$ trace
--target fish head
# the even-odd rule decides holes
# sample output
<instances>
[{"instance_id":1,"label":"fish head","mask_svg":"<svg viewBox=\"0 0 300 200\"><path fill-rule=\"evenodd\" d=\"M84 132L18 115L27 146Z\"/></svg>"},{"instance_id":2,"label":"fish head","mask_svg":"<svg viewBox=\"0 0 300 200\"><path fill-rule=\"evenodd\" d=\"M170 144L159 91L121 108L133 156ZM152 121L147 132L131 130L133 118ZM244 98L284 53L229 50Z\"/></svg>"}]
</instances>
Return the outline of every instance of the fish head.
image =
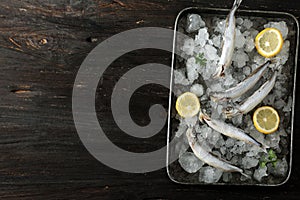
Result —
<instances>
[{"instance_id":1,"label":"fish head","mask_svg":"<svg viewBox=\"0 0 300 200\"><path fill-rule=\"evenodd\" d=\"M226 118L231 118L239 114L240 112L239 110L232 106L229 106L223 109L223 113L224 113Z\"/></svg>"}]
</instances>

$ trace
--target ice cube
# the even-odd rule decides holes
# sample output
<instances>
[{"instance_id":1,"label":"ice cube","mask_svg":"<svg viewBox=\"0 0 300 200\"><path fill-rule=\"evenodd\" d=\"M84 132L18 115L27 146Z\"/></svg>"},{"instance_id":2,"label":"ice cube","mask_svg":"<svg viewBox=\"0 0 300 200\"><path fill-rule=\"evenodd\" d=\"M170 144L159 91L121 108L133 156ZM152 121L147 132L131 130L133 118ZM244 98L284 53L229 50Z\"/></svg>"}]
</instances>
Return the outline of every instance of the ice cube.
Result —
<instances>
[{"instance_id":1,"label":"ice cube","mask_svg":"<svg viewBox=\"0 0 300 200\"><path fill-rule=\"evenodd\" d=\"M236 17L236 24L238 25L242 25L244 21L242 18L238 17L237 19Z\"/></svg>"},{"instance_id":2,"label":"ice cube","mask_svg":"<svg viewBox=\"0 0 300 200\"><path fill-rule=\"evenodd\" d=\"M223 19L225 20L218 21L216 25L215 32L218 32L222 34L224 33L226 23L226 19Z\"/></svg>"},{"instance_id":3,"label":"ice cube","mask_svg":"<svg viewBox=\"0 0 300 200\"><path fill-rule=\"evenodd\" d=\"M229 138L227 139L225 144L227 148L234 146L235 142L235 140L231 138Z\"/></svg>"},{"instance_id":4,"label":"ice cube","mask_svg":"<svg viewBox=\"0 0 300 200\"><path fill-rule=\"evenodd\" d=\"M253 26L253 22L248 19L246 19L242 22L244 23L242 24L245 29L248 30Z\"/></svg>"},{"instance_id":5,"label":"ice cube","mask_svg":"<svg viewBox=\"0 0 300 200\"><path fill-rule=\"evenodd\" d=\"M225 146L222 146L220 149L221 154L224 155L226 154L227 150Z\"/></svg>"},{"instance_id":6,"label":"ice cube","mask_svg":"<svg viewBox=\"0 0 300 200\"><path fill-rule=\"evenodd\" d=\"M234 65L238 68L240 68L244 67L249 60L249 58L248 54L245 53L244 50L241 49L237 51L233 56Z\"/></svg>"},{"instance_id":7,"label":"ice cube","mask_svg":"<svg viewBox=\"0 0 300 200\"><path fill-rule=\"evenodd\" d=\"M194 127L196 124L198 120L198 118L199 117L196 116L192 117L184 118L184 123L189 127Z\"/></svg>"},{"instance_id":8,"label":"ice cube","mask_svg":"<svg viewBox=\"0 0 300 200\"><path fill-rule=\"evenodd\" d=\"M174 70L174 83L177 84L186 85L184 86L189 85L189 83L188 78L187 80L183 72L181 71L183 70Z\"/></svg>"},{"instance_id":9,"label":"ice cube","mask_svg":"<svg viewBox=\"0 0 300 200\"><path fill-rule=\"evenodd\" d=\"M292 109L293 100L291 96L290 96L286 105L284 106L283 111L284 112L290 112Z\"/></svg>"},{"instance_id":10,"label":"ice cube","mask_svg":"<svg viewBox=\"0 0 300 200\"><path fill-rule=\"evenodd\" d=\"M209 183L214 183L218 182L221 177L223 173L221 170L214 168L210 166L206 166L208 167L202 167L199 171L199 180L200 182Z\"/></svg>"},{"instance_id":11,"label":"ice cube","mask_svg":"<svg viewBox=\"0 0 300 200\"><path fill-rule=\"evenodd\" d=\"M209 34L207 30L207 28L201 28L198 32L198 33L195 37L195 43L196 45L200 45L200 47L204 47L206 43L207 43L209 38Z\"/></svg>"},{"instance_id":12,"label":"ice cube","mask_svg":"<svg viewBox=\"0 0 300 200\"><path fill-rule=\"evenodd\" d=\"M244 47L244 45L246 41L245 37L244 36L239 29L236 29L235 45L235 47L239 49Z\"/></svg>"},{"instance_id":13,"label":"ice cube","mask_svg":"<svg viewBox=\"0 0 300 200\"><path fill-rule=\"evenodd\" d=\"M243 115L237 115L237 116L232 118L232 123L236 126L238 126L242 125L243 119Z\"/></svg>"},{"instance_id":14,"label":"ice cube","mask_svg":"<svg viewBox=\"0 0 300 200\"><path fill-rule=\"evenodd\" d=\"M187 128L187 126L185 122L181 119L181 121L176 132L175 131L175 136L179 138L182 134L186 132Z\"/></svg>"},{"instance_id":15,"label":"ice cube","mask_svg":"<svg viewBox=\"0 0 300 200\"><path fill-rule=\"evenodd\" d=\"M278 100L274 103L274 107L279 110L283 108L286 104L284 100L280 99Z\"/></svg>"},{"instance_id":16,"label":"ice cube","mask_svg":"<svg viewBox=\"0 0 300 200\"><path fill-rule=\"evenodd\" d=\"M262 178L268 175L267 172L267 167L265 166L263 167L261 167L255 170L254 175L254 179L255 179L260 182L261 182Z\"/></svg>"},{"instance_id":17,"label":"ice cube","mask_svg":"<svg viewBox=\"0 0 300 200\"><path fill-rule=\"evenodd\" d=\"M214 46L218 48L221 48L221 36L219 35L215 36L217 35L213 36L212 41Z\"/></svg>"},{"instance_id":18,"label":"ice cube","mask_svg":"<svg viewBox=\"0 0 300 200\"><path fill-rule=\"evenodd\" d=\"M211 45L207 44L207 46L206 44L204 48L205 50L205 58L207 58L207 59L212 61L219 60L219 58L217 54L217 49Z\"/></svg>"},{"instance_id":19,"label":"ice cube","mask_svg":"<svg viewBox=\"0 0 300 200\"><path fill-rule=\"evenodd\" d=\"M276 165L275 163L275 167L274 174L278 176L285 177L287 174L288 168L288 164L285 158L281 159L283 160L277 160Z\"/></svg>"},{"instance_id":20,"label":"ice cube","mask_svg":"<svg viewBox=\"0 0 300 200\"><path fill-rule=\"evenodd\" d=\"M259 161L259 160L254 157L243 157L242 160L242 164L244 169L249 169L253 167L256 167L258 165Z\"/></svg>"},{"instance_id":21,"label":"ice cube","mask_svg":"<svg viewBox=\"0 0 300 200\"><path fill-rule=\"evenodd\" d=\"M230 182L232 178L232 173L228 172L224 172L222 176L222 180L225 182Z\"/></svg>"},{"instance_id":22,"label":"ice cube","mask_svg":"<svg viewBox=\"0 0 300 200\"><path fill-rule=\"evenodd\" d=\"M280 137L279 132L277 132L270 134L266 135L265 141L266 145L270 147L274 147L278 146L280 141Z\"/></svg>"},{"instance_id":23,"label":"ice cube","mask_svg":"<svg viewBox=\"0 0 300 200\"><path fill-rule=\"evenodd\" d=\"M197 78L198 80L199 75L198 70L199 72L199 66L196 62L195 58L193 57L192 57L188 59L186 64L187 74L188 79L190 84L192 84Z\"/></svg>"},{"instance_id":24,"label":"ice cube","mask_svg":"<svg viewBox=\"0 0 300 200\"><path fill-rule=\"evenodd\" d=\"M246 38L245 47L244 48L246 52L250 53L255 47L254 39L250 36L249 36L247 37Z\"/></svg>"},{"instance_id":25,"label":"ice cube","mask_svg":"<svg viewBox=\"0 0 300 200\"><path fill-rule=\"evenodd\" d=\"M195 84L191 87L190 92L191 92L195 94L199 97L203 95L204 93L204 89L202 85L198 84Z\"/></svg>"},{"instance_id":26,"label":"ice cube","mask_svg":"<svg viewBox=\"0 0 300 200\"><path fill-rule=\"evenodd\" d=\"M264 25L264 28L266 28L270 27L278 29L281 32L283 39L286 39L289 31L287 25L285 21L281 21L279 22L269 22L269 23Z\"/></svg>"},{"instance_id":27,"label":"ice cube","mask_svg":"<svg viewBox=\"0 0 300 200\"><path fill-rule=\"evenodd\" d=\"M204 164L201 160L194 155L194 153L190 152L185 152L180 156L178 162L179 160L180 165L186 172L190 173L194 173L198 171Z\"/></svg>"},{"instance_id":28,"label":"ice cube","mask_svg":"<svg viewBox=\"0 0 300 200\"><path fill-rule=\"evenodd\" d=\"M189 145L186 143L182 141L183 142L177 142L175 146L175 154L176 154L180 156L185 152L186 152L187 148L188 150Z\"/></svg>"},{"instance_id":29,"label":"ice cube","mask_svg":"<svg viewBox=\"0 0 300 200\"><path fill-rule=\"evenodd\" d=\"M194 54L195 42L192 38L189 38L185 40L184 43L184 44L181 49L184 53L188 55L192 55Z\"/></svg>"},{"instance_id":30,"label":"ice cube","mask_svg":"<svg viewBox=\"0 0 300 200\"><path fill-rule=\"evenodd\" d=\"M195 32L196 31L203 27L205 27L205 23L202 19L200 15L196 14L189 14L187 18L187 24L186 31L189 33Z\"/></svg>"},{"instance_id":31,"label":"ice cube","mask_svg":"<svg viewBox=\"0 0 300 200\"><path fill-rule=\"evenodd\" d=\"M202 136L204 135L198 134L197 133L197 138L200 145L201 143L201 147L208 152L212 152L211 151L213 147L212 145L208 143L207 139Z\"/></svg>"}]
</instances>

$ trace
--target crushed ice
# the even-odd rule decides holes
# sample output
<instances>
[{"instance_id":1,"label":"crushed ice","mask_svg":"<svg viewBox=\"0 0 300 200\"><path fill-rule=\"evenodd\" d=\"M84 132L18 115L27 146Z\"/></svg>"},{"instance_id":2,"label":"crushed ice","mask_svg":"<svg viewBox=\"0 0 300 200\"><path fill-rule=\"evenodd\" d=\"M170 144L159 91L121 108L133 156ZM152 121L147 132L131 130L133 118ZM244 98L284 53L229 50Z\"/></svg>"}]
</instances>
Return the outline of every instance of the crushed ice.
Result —
<instances>
[{"instance_id":1,"label":"crushed ice","mask_svg":"<svg viewBox=\"0 0 300 200\"><path fill-rule=\"evenodd\" d=\"M273 27L280 30L285 41L282 50L278 55L274 57L275 63L271 67L277 67L280 65L285 65L288 60L289 56L290 41L286 40L289 32L287 25L284 21L276 22L270 22L263 25L258 25L258 22L245 18L238 17L236 20L237 27L236 32L235 50L232 65L226 72L225 79L212 81L211 77L215 71L220 57L223 33L225 29L225 19L221 19L216 17L212 20L214 29L211 32L206 26L205 19L196 14L190 14L187 18L186 32L194 34L193 38L185 40L181 49L182 53L189 56L185 67L174 70L174 79L175 87L174 91L177 96L184 92L189 91L195 94L199 97L201 103L201 107L206 109L213 118L222 118L221 113L226 104L218 104L212 101L208 101L210 92L227 89L238 83L251 74L254 70L267 61L267 59L259 55L255 50L254 37L264 28L269 27ZM266 154L260 148L250 145L238 140L226 137L215 131L206 125L201 124L196 117L187 119L181 119L176 132L176 138L183 138L184 141L176 145L176 151L180 154L179 163L184 170L189 173L199 173L199 181L206 183L214 183L220 180L224 182L230 182L233 176L232 173L222 171L213 167L207 165L201 161L191 152L185 152L187 143L185 135L188 126L193 126L197 134L198 142L207 150L237 166L243 168L245 172L259 182L265 177L270 174L283 177L287 174L288 166L285 156L278 158L276 165L269 163L265 166L261 166L261 156ZM257 131L253 125L251 114L233 117L230 122L237 127L242 128L258 141L271 147L278 153L283 152L279 144L286 142L286 138L289 133L285 129L281 128L275 133L266 136ZM283 73L281 73L272 92L264 99L263 104L272 106L288 115L292 108L293 102L292 96L287 96L287 92L285 84L289 78ZM245 181L248 179L242 176L240 181ZM267 72L264 78L266 79L270 76ZM198 56L203 55L205 60ZM201 84L199 84L199 78L201 78Z\"/></svg>"}]
</instances>

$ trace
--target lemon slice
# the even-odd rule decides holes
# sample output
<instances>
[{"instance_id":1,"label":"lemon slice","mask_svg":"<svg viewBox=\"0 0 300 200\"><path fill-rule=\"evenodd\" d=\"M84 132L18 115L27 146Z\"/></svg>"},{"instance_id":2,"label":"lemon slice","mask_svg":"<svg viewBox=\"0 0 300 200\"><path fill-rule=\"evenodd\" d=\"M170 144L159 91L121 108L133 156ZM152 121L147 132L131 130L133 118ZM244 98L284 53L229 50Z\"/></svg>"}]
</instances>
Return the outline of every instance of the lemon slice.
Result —
<instances>
[{"instance_id":1,"label":"lemon slice","mask_svg":"<svg viewBox=\"0 0 300 200\"><path fill-rule=\"evenodd\" d=\"M272 57L276 55L281 51L283 44L283 40L281 32L277 29L273 28L266 28L257 35L255 39L255 45L258 52L258 53L267 58L268 58Z\"/></svg>"},{"instance_id":2,"label":"lemon slice","mask_svg":"<svg viewBox=\"0 0 300 200\"><path fill-rule=\"evenodd\" d=\"M198 97L194 94L190 92L186 92L179 96L176 102L176 109L179 115L184 118L188 118L197 115L200 110L200 103Z\"/></svg>"},{"instance_id":3,"label":"lemon slice","mask_svg":"<svg viewBox=\"0 0 300 200\"><path fill-rule=\"evenodd\" d=\"M273 108L269 106L264 106L259 108L254 112L253 119L254 125L256 129L260 132L265 134L269 134L274 132L278 129L280 121L280 118L276 110Z\"/></svg>"}]
</instances>

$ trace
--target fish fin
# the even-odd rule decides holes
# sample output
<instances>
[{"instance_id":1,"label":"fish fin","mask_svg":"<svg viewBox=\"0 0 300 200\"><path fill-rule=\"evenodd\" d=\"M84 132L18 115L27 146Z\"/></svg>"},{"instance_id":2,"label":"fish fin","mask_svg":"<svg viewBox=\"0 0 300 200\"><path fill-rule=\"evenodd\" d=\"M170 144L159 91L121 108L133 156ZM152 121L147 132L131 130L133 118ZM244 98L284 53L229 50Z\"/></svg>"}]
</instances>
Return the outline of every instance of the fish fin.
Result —
<instances>
[{"instance_id":1,"label":"fish fin","mask_svg":"<svg viewBox=\"0 0 300 200\"><path fill-rule=\"evenodd\" d=\"M239 172L242 173L240 174L246 177L247 179L251 179L251 176L248 175L243 172Z\"/></svg>"}]
</instances>

